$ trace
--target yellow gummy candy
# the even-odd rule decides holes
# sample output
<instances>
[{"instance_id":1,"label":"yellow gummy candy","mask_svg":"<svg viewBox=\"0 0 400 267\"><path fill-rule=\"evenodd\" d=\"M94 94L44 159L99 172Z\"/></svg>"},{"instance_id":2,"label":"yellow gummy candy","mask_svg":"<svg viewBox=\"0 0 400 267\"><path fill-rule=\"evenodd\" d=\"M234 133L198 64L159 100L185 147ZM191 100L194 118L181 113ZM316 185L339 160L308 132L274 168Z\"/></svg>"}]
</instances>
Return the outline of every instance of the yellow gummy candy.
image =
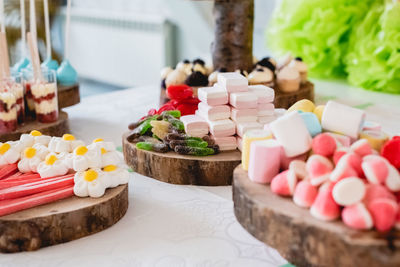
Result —
<instances>
[{"instance_id":1,"label":"yellow gummy candy","mask_svg":"<svg viewBox=\"0 0 400 267\"><path fill-rule=\"evenodd\" d=\"M383 132L367 131L362 131L360 134L360 139L366 139L370 144L372 148L379 152L386 141L389 140L389 136Z\"/></svg>"},{"instance_id":2,"label":"yellow gummy candy","mask_svg":"<svg viewBox=\"0 0 400 267\"><path fill-rule=\"evenodd\" d=\"M25 149L24 154L26 158L31 158L35 156L36 154L36 149L32 147L29 147Z\"/></svg>"},{"instance_id":3,"label":"yellow gummy candy","mask_svg":"<svg viewBox=\"0 0 400 267\"><path fill-rule=\"evenodd\" d=\"M169 131L170 123L166 121L151 121L150 123L152 127L152 133L154 134L161 139L164 139L168 133Z\"/></svg>"},{"instance_id":4,"label":"yellow gummy candy","mask_svg":"<svg viewBox=\"0 0 400 267\"><path fill-rule=\"evenodd\" d=\"M56 156L54 155L47 155L45 161L46 165L52 165L58 160Z\"/></svg>"},{"instance_id":5,"label":"yellow gummy candy","mask_svg":"<svg viewBox=\"0 0 400 267\"><path fill-rule=\"evenodd\" d=\"M105 148L101 148L101 154L103 154L107 153L107 150Z\"/></svg>"},{"instance_id":6,"label":"yellow gummy candy","mask_svg":"<svg viewBox=\"0 0 400 267\"><path fill-rule=\"evenodd\" d=\"M98 139L94 139L93 142L93 143L102 142L105 140L101 138L96 138Z\"/></svg>"},{"instance_id":7,"label":"yellow gummy candy","mask_svg":"<svg viewBox=\"0 0 400 267\"><path fill-rule=\"evenodd\" d=\"M318 118L321 123L322 117L322 115L324 111L325 107L325 105L319 105L317 106L316 106L313 112Z\"/></svg>"},{"instance_id":8,"label":"yellow gummy candy","mask_svg":"<svg viewBox=\"0 0 400 267\"><path fill-rule=\"evenodd\" d=\"M106 172L111 172L116 170L117 168L117 166L113 165L108 165L106 166L102 169Z\"/></svg>"},{"instance_id":9,"label":"yellow gummy candy","mask_svg":"<svg viewBox=\"0 0 400 267\"><path fill-rule=\"evenodd\" d=\"M299 101L298 101L294 104L288 109L288 112L295 111L309 112L313 112L315 108L315 106L313 102L307 99L303 99Z\"/></svg>"},{"instance_id":10,"label":"yellow gummy candy","mask_svg":"<svg viewBox=\"0 0 400 267\"><path fill-rule=\"evenodd\" d=\"M89 182L93 181L93 180L97 179L98 175L98 174L95 170L91 169L84 172L84 179Z\"/></svg>"},{"instance_id":11,"label":"yellow gummy candy","mask_svg":"<svg viewBox=\"0 0 400 267\"><path fill-rule=\"evenodd\" d=\"M11 145L7 143L5 143L1 145L0 148L0 154L2 155L6 153L11 147Z\"/></svg>"},{"instance_id":12,"label":"yellow gummy candy","mask_svg":"<svg viewBox=\"0 0 400 267\"><path fill-rule=\"evenodd\" d=\"M40 131L34 130L30 132L30 135L37 137L35 136L41 136L42 134Z\"/></svg>"},{"instance_id":13,"label":"yellow gummy candy","mask_svg":"<svg viewBox=\"0 0 400 267\"><path fill-rule=\"evenodd\" d=\"M87 147L83 146L78 146L75 151L75 154L81 156L86 154L88 150Z\"/></svg>"},{"instance_id":14,"label":"yellow gummy candy","mask_svg":"<svg viewBox=\"0 0 400 267\"><path fill-rule=\"evenodd\" d=\"M64 134L62 138L63 138L63 140L67 141L71 141L75 140L75 139L74 135L70 134Z\"/></svg>"}]
</instances>

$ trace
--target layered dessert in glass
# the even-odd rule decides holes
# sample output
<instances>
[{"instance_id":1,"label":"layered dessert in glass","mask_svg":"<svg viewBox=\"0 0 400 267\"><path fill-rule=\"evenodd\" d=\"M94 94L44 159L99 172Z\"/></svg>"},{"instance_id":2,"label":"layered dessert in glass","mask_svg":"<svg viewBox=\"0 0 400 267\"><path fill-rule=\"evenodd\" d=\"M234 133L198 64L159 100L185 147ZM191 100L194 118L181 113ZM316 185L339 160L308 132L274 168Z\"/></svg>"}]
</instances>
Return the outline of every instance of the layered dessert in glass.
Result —
<instances>
[{"instance_id":1,"label":"layered dessert in glass","mask_svg":"<svg viewBox=\"0 0 400 267\"><path fill-rule=\"evenodd\" d=\"M24 69L23 72L24 87L25 91L24 97L25 107L25 114L26 116L31 118L35 118L36 114L35 109L35 104L31 90L31 81L33 80L33 76L32 69Z\"/></svg>"},{"instance_id":2,"label":"layered dessert in glass","mask_svg":"<svg viewBox=\"0 0 400 267\"><path fill-rule=\"evenodd\" d=\"M52 70L46 70L42 72L42 79L33 79L30 84L30 89L33 99L35 105L36 117L37 121L43 123L49 123L57 121L59 113L58 112L57 84L55 72Z\"/></svg>"},{"instance_id":3,"label":"layered dessert in glass","mask_svg":"<svg viewBox=\"0 0 400 267\"><path fill-rule=\"evenodd\" d=\"M7 81L0 81L0 133L7 133L15 131L18 123L17 118L17 103L15 95L11 91L8 85L7 86Z\"/></svg>"},{"instance_id":4,"label":"layered dessert in glass","mask_svg":"<svg viewBox=\"0 0 400 267\"><path fill-rule=\"evenodd\" d=\"M14 74L13 74L9 81L9 84L10 90L14 95L16 99L16 103L17 115L18 123L23 123L25 120L25 112L24 93L24 89L22 83L22 78L21 74L17 73L16 73Z\"/></svg>"}]
</instances>

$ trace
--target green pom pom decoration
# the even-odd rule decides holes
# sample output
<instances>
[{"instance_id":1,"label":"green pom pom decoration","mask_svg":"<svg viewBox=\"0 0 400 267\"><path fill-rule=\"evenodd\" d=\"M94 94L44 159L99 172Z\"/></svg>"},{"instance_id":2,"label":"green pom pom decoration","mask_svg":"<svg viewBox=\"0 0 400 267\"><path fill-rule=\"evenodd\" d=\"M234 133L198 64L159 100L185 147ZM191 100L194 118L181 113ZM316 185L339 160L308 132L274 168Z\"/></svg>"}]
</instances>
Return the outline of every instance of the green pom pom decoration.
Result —
<instances>
[{"instance_id":1,"label":"green pom pom decoration","mask_svg":"<svg viewBox=\"0 0 400 267\"><path fill-rule=\"evenodd\" d=\"M386 5L382 5L379 1L370 7L370 9L362 22L351 34L349 50L345 58L346 70L348 73L348 79L351 84L370 90L400 94L400 2L395 3L391 1L386 2Z\"/></svg>"},{"instance_id":2,"label":"green pom pom decoration","mask_svg":"<svg viewBox=\"0 0 400 267\"><path fill-rule=\"evenodd\" d=\"M297 56L301 56L308 65L312 76L327 78L332 78L343 77L346 75L344 62L344 55L348 48L350 34L353 27L360 22L367 12L371 5L375 0L362 0L364 1L353 0L282 0L275 11L267 31L267 42L269 47L274 51L281 53L289 51Z\"/></svg>"}]
</instances>

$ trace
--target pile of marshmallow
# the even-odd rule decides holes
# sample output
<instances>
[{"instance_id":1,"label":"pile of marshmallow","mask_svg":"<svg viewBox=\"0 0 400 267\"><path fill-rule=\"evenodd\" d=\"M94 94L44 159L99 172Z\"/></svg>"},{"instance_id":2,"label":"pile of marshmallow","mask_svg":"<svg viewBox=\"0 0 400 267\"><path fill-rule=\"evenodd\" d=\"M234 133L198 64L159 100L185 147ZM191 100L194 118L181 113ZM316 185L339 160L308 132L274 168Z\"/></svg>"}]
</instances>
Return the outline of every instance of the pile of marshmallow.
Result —
<instances>
[{"instance_id":1,"label":"pile of marshmallow","mask_svg":"<svg viewBox=\"0 0 400 267\"><path fill-rule=\"evenodd\" d=\"M241 146L241 138L246 130L253 129L262 129L265 124L273 121L276 117L273 103L275 94L273 89L263 85L257 85L249 86L248 81L245 77L238 73L232 72L218 73L218 81L213 87L203 87L198 89L198 97L200 101L195 115L182 116L180 119L184 124L186 133L191 136L202 137L210 133L215 142L219 147L221 151L229 150L233 150Z\"/></svg>"},{"instance_id":2,"label":"pile of marshmallow","mask_svg":"<svg viewBox=\"0 0 400 267\"><path fill-rule=\"evenodd\" d=\"M390 141L388 136L382 132L379 124L365 121L365 113L360 110L331 101L325 106L321 106L317 111L309 103L302 101L284 115L268 125L264 130L250 131L246 133L253 138L246 147L250 150L247 154L247 161L242 161L243 168L248 170L249 179L257 183L270 184L271 191L281 196L292 197L295 204L303 208L310 208L311 215L320 220L329 221L341 218L344 224L355 229L370 229L374 227L379 231L387 231L395 226L400 228L400 174L398 169L389 161L384 152L386 145L399 139L394 138ZM319 120L312 122L301 114L313 113ZM400 150L396 152L400 157ZM381 156L378 151L383 151Z\"/></svg>"},{"instance_id":3,"label":"pile of marshmallow","mask_svg":"<svg viewBox=\"0 0 400 267\"><path fill-rule=\"evenodd\" d=\"M81 197L101 197L107 188L112 188L128 182L129 174L123 162L122 158L116 150L115 145L111 142L107 142L102 139L96 139L86 147L84 142L80 140L76 140L74 136L70 134L64 134L63 137L53 137L41 134L39 131L34 130L29 134L22 134L19 141L9 141L5 143L0 143L0 166L11 164L17 164L19 172L24 173L38 173L41 178L54 177L65 175L69 173L75 173L74 178L74 194Z\"/></svg>"}]
</instances>

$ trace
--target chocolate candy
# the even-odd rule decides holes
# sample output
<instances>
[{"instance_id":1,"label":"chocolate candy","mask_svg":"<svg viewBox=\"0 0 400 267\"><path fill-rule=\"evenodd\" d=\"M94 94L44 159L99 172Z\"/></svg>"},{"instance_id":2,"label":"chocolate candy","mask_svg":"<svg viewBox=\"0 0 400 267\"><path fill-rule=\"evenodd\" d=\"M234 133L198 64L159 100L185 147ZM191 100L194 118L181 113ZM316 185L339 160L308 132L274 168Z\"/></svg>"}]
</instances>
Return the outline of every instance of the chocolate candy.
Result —
<instances>
[{"instance_id":1,"label":"chocolate candy","mask_svg":"<svg viewBox=\"0 0 400 267\"><path fill-rule=\"evenodd\" d=\"M185 140L173 140L169 142L170 147L173 149L175 149L176 146L182 146L195 147L204 148L208 147L208 143L205 141L201 141L189 139Z\"/></svg>"}]
</instances>

